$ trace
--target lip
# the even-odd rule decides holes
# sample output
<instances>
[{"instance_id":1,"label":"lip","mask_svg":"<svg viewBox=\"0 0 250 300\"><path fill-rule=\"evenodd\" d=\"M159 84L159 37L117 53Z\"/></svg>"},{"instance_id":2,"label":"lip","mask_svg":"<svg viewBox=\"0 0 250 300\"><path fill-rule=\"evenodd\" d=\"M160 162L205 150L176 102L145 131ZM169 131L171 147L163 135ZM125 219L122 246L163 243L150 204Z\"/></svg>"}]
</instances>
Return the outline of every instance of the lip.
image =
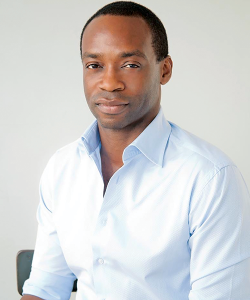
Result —
<instances>
[{"instance_id":1,"label":"lip","mask_svg":"<svg viewBox=\"0 0 250 300\"><path fill-rule=\"evenodd\" d=\"M111 100L105 99L99 99L96 101L96 105L99 110L103 113L107 114L111 114L113 115L122 113L126 108L128 104L129 103L119 100L115 99Z\"/></svg>"}]
</instances>

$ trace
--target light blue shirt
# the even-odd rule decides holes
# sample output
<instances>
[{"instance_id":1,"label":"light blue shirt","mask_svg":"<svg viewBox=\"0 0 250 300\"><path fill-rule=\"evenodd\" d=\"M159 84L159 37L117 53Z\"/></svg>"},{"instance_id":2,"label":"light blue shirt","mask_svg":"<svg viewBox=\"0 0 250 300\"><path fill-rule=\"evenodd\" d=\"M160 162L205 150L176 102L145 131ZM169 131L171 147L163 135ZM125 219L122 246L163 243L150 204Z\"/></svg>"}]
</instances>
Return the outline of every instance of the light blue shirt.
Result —
<instances>
[{"instance_id":1,"label":"light blue shirt","mask_svg":"<svg viewBox=\"0 0 250 300\"><path fill-rule=\"evenodd\" d=\"M101 170L100 150L101 146L97 123L93 123L81 138L56 152L49 162L42 176L40 188L41 198L37 214L39 226L31 276L24 286L24 294L32 294L47 300L64 300L69 299L74 279L78 278L77 300L188 300L250 300L250 196L243 179L236 166L220 150L173 124L166 121L161 110L151 123L123 152L123 166L111 177L104 198L103 193L104 186Z\"/></svg>"}]
</instances>

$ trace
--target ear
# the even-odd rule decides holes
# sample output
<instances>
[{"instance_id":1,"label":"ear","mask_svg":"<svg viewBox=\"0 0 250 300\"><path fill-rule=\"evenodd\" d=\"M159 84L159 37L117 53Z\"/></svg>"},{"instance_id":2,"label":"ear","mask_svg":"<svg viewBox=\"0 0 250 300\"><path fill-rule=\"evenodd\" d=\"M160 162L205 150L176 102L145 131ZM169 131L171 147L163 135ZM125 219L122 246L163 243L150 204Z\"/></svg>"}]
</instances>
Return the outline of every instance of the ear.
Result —
<instances>
[{"instance_id":1,"label":"ear","mask_svg":"<svg viewBox=\"0 0 250 300\"><path fill-rule=\"evenodd\" d=\"M172 74L173 63L171 58L172 57L168 56L161 62L161 74L160 83L163 85L167 83L170 79Z\"/></svg>"}]
</instances>

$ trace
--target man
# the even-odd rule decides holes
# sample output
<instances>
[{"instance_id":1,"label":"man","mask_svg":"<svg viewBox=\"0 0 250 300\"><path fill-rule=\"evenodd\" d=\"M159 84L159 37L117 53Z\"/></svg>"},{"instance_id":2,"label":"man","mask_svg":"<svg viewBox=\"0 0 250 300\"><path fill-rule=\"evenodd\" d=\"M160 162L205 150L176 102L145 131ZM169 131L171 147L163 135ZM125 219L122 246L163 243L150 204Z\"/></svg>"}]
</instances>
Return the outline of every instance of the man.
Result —
<instances>
[{"instance_id":1,"label":"man","mask_svg":"<svg viewBox=\"0 0 250 300\"><path fill-rule=\"evenodd\" d=\"M42 176L40 189L41 197L38 213L39 229L30 279L25 283L23 300L44 299L48 300L69 299L74 279L78 279L77 299L144 300L150 299L181 300L225 299L250 300L250 237L248 233L250 226L250 208L249 193L241 176L235 165L219 150L166 120L160 107L161 87L171 79L172 61L169 55L166 32L160 20L148 9L135 3L122 1L109 4L100 10L86 23L81 36L81 49L85 95L89 106L97 121L93 123L80 139L56 152L49 162Z\"/></svg>"}]
</instances>

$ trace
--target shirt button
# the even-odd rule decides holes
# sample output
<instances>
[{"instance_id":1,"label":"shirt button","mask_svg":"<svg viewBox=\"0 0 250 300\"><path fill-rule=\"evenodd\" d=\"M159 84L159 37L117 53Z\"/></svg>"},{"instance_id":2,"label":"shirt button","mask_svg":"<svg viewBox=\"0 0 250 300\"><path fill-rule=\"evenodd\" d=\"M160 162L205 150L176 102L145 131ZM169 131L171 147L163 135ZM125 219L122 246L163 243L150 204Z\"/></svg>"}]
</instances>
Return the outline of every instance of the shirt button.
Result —
<instances>
[{"instance_id":1,"label":"shirt button","mask_svg":"<svg viewBox=\"0 0 250 300\"><path fill-rule=\"evenodd\" d=\"M105 226L107 223L107 219L104 219L102 222L103 225Z\"/></svg>"},{"instance_id":2,"label":"shirt button","mask_svg":"<svg viewBox=\"0 0 250 300\"><path fill-rule=\"evenodd\" d=\"M98 261L99 264L104 264L104 260L101 258L99 258Z\"/></svg>"}]
</instances>

